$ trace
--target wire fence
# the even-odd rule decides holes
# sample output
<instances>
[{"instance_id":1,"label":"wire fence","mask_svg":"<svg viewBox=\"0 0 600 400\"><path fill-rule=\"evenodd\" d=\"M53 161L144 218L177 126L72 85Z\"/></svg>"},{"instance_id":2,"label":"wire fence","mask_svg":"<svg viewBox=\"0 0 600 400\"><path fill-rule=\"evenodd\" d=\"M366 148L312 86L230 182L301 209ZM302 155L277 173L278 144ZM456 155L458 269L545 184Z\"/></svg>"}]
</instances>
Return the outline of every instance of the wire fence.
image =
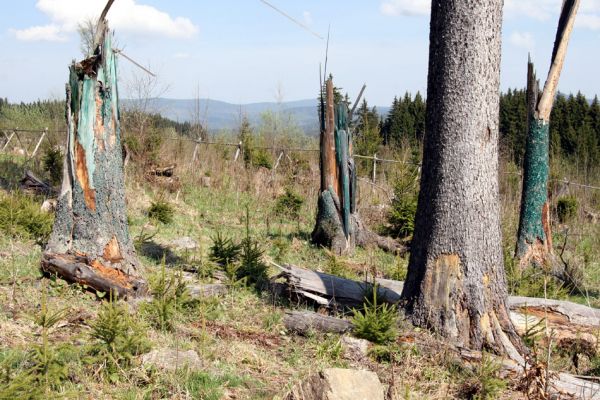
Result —
<instances>
[{"instance_id":1,"label":"wire fence","mask_svg":"<svg viewBox=\"0 0 600 400\"><path fill-rule=\"evenodd\" d=\"M53 133L66 135L66 130L58 130L23 128L0 128L5 143L1 143L2 137L0 137L0 153L6 153L11 142L20 144L19 148L30 159L35 157L44 139L48 139L48 134ZM187 141L196 145L221 146L236 148L234 157L234 161L237 161L243 149L243 142L233 142L202 140L195 139L183 136L177 137L166 137L162 139L173 141ZM353 158L368 160L372 161L372 171L371 183L376 184L377 168L378 164L403 164L417 166L420 172L421 163L403 160L380 158L376 153L370 156L366 155L354 154ZM298 152L317 153L321 150L317 148L289 147L278 146L248 146L245 150L267 150L279 153L275 167L275 170L284 153ZM558 183L569 186L573 186L593 190L600 190L600 187L592 185L574 182L566 177L562 179L551 179L550 182ZM22 133L39 135L38 140L26 140L22 137ZM508 171L503 174L522 176L522 173L517 171L511 172ZM197 150L195 147L193 158L196 157ZM33 146L33 152L29 152ZM368 181L363 178L362 181ZM35 146L31 145L35 142Z\"/></svg>"}]
</instances>

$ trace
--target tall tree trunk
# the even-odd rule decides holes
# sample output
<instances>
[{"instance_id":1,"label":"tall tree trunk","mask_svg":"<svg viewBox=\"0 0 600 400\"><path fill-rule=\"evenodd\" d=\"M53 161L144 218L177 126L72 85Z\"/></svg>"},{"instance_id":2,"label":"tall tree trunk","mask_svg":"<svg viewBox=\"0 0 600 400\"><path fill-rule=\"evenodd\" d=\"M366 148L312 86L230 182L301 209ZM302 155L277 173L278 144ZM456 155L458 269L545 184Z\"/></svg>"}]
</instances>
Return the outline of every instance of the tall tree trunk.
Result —
<instances>
[{"instance_id":1,"label":"tall tree trunk","mask_svg":"<svg viewBox=\"0 0 600 400\"><path fill-rule=\"evenodd\" d=\"M475 349L487 349L519 359L523 347L509 317L500 228L498 169L499 91L501 48L502 0L434 0L432 4L426 130L421 184L407 278L402 294L409 316L415 324L429 328L459 345Z\"/></svg>"},{"instance_id":2,"label":"tall tree trunk","mask_svg":"<svg viewBox=\"0 0 600 400\"><path fill-rule=\"evenodd\" d=\"M516 254L522 269L532 263L543 266L549 266L555 275L565 280L564 272L558 271L552 256L552 236L550 222L550 208L548 198L549 157L549 133L550 117L560 75L566 54L566 51L580 0L567 0L563 4L553 51L551 66L543 92L539 94L539 84L536 79L531 60L528 64L527 98L528 108L528 135L526 145L523 179L523 185Z\"/></svg>"},{"instance_id":3,"label":"tall tree trunk","mask_svg":"<svg viewBox=\"0 0 600 400\"><path fill-rule=\"evenodd\" d=\"M117 65L111 42L111 33L102 18L101 32L96 33L96 48L93 57L71 65L67 90L66 114L68 130L67 153L65 159L62 184L53 231L42 260L42 266L44 270L102 291L111 291L121 296L135 295L145 290L145 281L135 277L138 267L138 262L128 231L123 173L117 79Z\"/></svg>"}]
</instances>

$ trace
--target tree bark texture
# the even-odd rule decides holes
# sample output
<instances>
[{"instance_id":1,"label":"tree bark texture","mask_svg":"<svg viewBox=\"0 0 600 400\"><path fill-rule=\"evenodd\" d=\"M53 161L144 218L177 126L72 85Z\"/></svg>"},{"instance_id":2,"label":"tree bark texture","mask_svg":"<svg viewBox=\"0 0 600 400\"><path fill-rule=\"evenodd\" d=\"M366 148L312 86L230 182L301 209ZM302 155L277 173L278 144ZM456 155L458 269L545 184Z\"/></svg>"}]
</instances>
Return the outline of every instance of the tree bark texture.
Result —
<instances>
[{"instance_id":1,"label":"tree bark texture","mask_svg":"<svg viewBox=\"0 0 600 400\"><path fill-rule=\"evenodd\" d=\"M67 152L64 165L62 185L52 234L46 249L42 265L45 270L55 272L68 279L79 281L58 265L48 266L55 260L70 256L74 263L81 261L81 257L88 259L91 270L86 274L97 274L109 280L114 274L106 272L117 271L121 274L119 279L113 282L119 294L136 294L144 290L143 280L133 277L138 267L138 262L128 230L122 160L117 79L117 62L112 49L111 34L107 26L103 29L94 56L71 65L67 90L66 112L68 131Z\"/></svg>"},{"instance_id":2,"label":"tree bark texture","mask_svg":"<svg viewBox=\"0 0 600 400\"><path fill-rule=\"evenodd\" d=\"M548 254L552 253L552 248L548 194L549 162L549 121L545 121L537 117L537 105L539 97L539 84L535 75L533 64L529 61L528 66L527 93L528 115L528 132L523 173L523 184L516 254L520 261L520 266L527 266L531 261L542 265L546 263Z\"/></svg>"},{"instance_id":3,"label":"tree bark texture","mask_svg":"<svg viewBox=\"0 0 600 400\"><path fill-rule=\"evenodd\" d=\"M421 183L407 278L402 294L408 314L416 325L429 328L459 345L474 349L487 349L519 359L522 344L511 322L507 304L507 292L503 261L499 212L498 159L499 86L501 49L502 0L434 0L432 4L428 83L427 120Z\"/></svg>"}]
</instances>

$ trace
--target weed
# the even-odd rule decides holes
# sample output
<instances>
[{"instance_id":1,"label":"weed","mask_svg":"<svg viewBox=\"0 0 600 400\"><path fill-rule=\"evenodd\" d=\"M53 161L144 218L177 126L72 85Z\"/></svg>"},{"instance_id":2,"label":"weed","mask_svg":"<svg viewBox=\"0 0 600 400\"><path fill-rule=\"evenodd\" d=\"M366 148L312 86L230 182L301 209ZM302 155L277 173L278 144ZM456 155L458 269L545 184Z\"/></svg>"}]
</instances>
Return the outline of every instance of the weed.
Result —
<instances>
[{"instance_id":1,"label":"weed","mask_svg":"<svg viewBox=\"0 0 600 400\"><path fill-rule=\"evenodd\" d=\"M327 258L324 270L328 274L337 276L345 278L350 278L352 274L349 268L347 263L340 257L331 251L325 248L323 248Z\"/></svg>"},{"instance_id":2,"label":"weed","mask_svg":"<svg viewBox=\"0 0 600 400\"><path fill-rule=\"evenodd\" d=\"M151 219L164 224L167 225L173 222L174 210L172 206L167 202L161 199L151 203L149 210L148 211L148 217Z\"/></svg>"},{"instance_id":3,"label":"weed","mask_svg":"<svg viewBox=\"0 0 600 400\"><path fill-rule=\"evenodd\" d=\"M274 311L267 314L265 316L263 319L263 328L268 331L273 331L282 321L282 314L279 312L274 310Z\"/></svg>"},{"instance_id":4,"label":"weed","mask_svg":"<svg viewBox=\"0 0 600 400\"><path fill-rule=\"evenodd\" d=\"M338 335L326 334L324 338L318 344L316 350L316 357L324 361L332 362L336 362L340 360L342 356L343 352L343 348L341 340Z\"/></svg>"},{"instance_id":5,"label":"weed","mask_svg":"<svg viewBox=\"0 0 600 400\"><path fill-rule=\"evenodd\" d=\"M384 344L389 343L395 340L398 334L396 329L397 323L397 309L395 305L390 305L386 303L378 304L377 299L377 286L373 285L372 295L365 299L365 302L361 310L353 309L353 313L352 322L354 326L354 336L365 339L377 344Z\"/></svg>"}]
</instances>

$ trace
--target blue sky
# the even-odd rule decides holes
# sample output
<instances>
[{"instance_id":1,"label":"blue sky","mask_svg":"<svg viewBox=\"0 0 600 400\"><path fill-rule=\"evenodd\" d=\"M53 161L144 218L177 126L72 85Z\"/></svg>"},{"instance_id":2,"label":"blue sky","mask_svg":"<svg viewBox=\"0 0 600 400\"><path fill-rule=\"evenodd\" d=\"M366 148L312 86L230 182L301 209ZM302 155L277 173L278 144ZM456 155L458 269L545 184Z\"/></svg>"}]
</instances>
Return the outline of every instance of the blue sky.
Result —
<instances>
[{"instance_id":1,"label":"blue sky","mask_svg":"<svg viewBox=\"0 0 600 400\"><path fill-rule=\"evenodd\" d=\"M198 90L201 97L237 103L314 98L318 90L318 67L324 58L325 43L257 0L200 1L196 0L116 0L108 16L111 27L115 29L118 46L130 56L159 74L159 86L167 89L162 96L173 98L193 98ZM371 104L388 105L395 95L426 90L429 12L429 0L268 0L324 37L331 23L331 35L328 70L334 74L336 84L355 96L363 83L367 83L366 97ZM4 9L0 17L0 95L14 102L63 96L68 65L72 59L80 57L77 23L86 17L99 14L106 0L1 0ZM502 88L524 86L527 55L530 51L542 82L547 72L561 0L506 0L503 41ZM600 92L600 79L597 72L600 61L600 0L583 0L559 88L563 92L581 91L590 97ZM121 91L127 96L127 84L139 70L121 60Z\"/></svg>"}]
</instances>

